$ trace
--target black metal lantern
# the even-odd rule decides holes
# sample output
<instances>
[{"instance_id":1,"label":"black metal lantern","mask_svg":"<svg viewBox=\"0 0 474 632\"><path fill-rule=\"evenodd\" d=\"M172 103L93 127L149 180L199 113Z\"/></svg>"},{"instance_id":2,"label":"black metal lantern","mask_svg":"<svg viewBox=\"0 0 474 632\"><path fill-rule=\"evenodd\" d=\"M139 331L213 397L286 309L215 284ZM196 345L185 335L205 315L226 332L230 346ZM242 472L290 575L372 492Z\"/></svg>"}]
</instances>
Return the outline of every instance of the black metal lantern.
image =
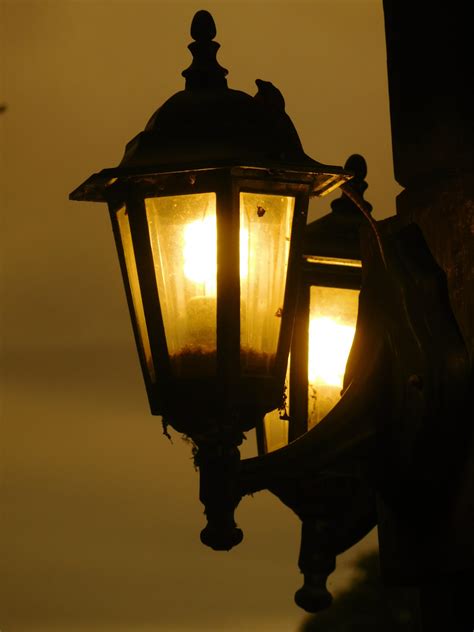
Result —
<instances>
[{"instance_id":1,"label":"black metal lantern","mask_svg":"<svg viewBox=\"0 0 474 632\"><path fill-rule=\"evenodd\" d=\"M163 416L164 422L190 437L198 447L197 462L201 471L201 495L210 525L201 538L215 548L229 548L242 539L231 514L238 501L233 490L225 486L230 470L234 471L243 431L253 427L263 415L281 404L296 301L296 290L309 196L325 194L350 179L351 174L342 168L323 165L305 155L293 124L285 112L282 94L270 83L257 80L258 91L255 97L227 88L226 72L216 61L215 25L208 11L198 11L191 26L193 63L183 74L187 87L170 98L152 117L144 130L128 143L121 165L93 175L69 196L74 200L104 201L108 203L132 321L152 414Z\"/></svg>"},{"instance_id":2,"label":"black metal lantern","mask_svg":"<svg viewBox=\"0 0 474 632\"><path fill-rule=\"evenodd\" d=\"M341 398L345 369L355 332L362 275L359 230L364 217L359 208L360 204L364 204L366 212L370 212L371 207L362 197L367 185L365 181L367 170L364 158L354 153L346 162L345 168L355 173L350 185L353 192L358 195L357 205L344 193L331 204L332 212L307 225L303 245L302 266L287 382L287 405L289 414L280 415L275 411L265 416L260 444L260 453L272 451L294 440L319 423Z\"/></svg>"}]
</instances>

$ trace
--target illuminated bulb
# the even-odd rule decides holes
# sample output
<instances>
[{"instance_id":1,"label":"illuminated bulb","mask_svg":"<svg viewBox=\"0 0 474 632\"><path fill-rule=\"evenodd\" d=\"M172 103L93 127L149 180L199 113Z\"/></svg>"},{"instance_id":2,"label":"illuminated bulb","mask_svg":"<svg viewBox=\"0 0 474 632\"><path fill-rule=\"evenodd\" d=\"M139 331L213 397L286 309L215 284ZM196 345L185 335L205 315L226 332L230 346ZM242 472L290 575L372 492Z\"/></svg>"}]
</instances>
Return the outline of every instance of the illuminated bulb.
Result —
<instances>
[{"instance_id":1,"label":"illuminated bulb","mask_svg":"<svg viewBox=\"0 0 474 632\"><path fill-rule=\"evenodd\" d=\"M217 242L216 219L215 215L208 215L202 220L195 221L186 225L184 229L184 273L187 279L196 283L203 284L205 288L205 295L210 296L216 296L216 268Z\"/></svg>"},{"instance_id":2,"label":"illuminated bulb","mask_svg":"<svg viewBox=\"0 0 474 632\"><path fill-rule=\"evenodd\" d=\"M217 232L215 215L207 215L204 219L191 222L184 227L184 273L187 279L195 283L204 284L204 296L216 297L217 257ZM241 228L240 233L240 279L248 277L248 230Z\"/></svg>"},{"instance_id":3,"label":"illuminated bulb","mask_svg":"<svg viewBox=\"0 0 474 632\"><path fill-rule=\"evenodd\" d=\"M355 333L355 327L343 325L328 317L319 317L310 320L309 333L309 349L308 376L309 382L316 385L320 384L342 387L346 364Z\"/></svg>"}]
</instances>

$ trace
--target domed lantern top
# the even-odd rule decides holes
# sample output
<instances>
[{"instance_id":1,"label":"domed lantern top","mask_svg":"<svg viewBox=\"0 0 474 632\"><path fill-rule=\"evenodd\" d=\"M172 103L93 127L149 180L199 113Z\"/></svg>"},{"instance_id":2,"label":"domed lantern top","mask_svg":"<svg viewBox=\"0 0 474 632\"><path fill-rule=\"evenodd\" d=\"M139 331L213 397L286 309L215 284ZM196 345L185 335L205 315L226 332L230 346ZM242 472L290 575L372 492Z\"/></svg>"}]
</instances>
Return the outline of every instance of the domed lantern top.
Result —
<instances>
[{"instance_id":1,"label":"domed lantern top","mask_svg":"<svg viewBox=\"0 0 474 632\"><path fill-rule=\"evenodd\" d=\"M195 14L191 28L191 34L194 40L189 46L193 58L192 65L182 73L186 80L186 88L172 96L153 114L144 130L127 144L124 157L118 167L105 169L89 178L70 195L70 199L77 200L106 201L106 192L117 180L126 181L145 175L228 167L253 167L272 172L283 170L303 176L311 183L311 195L321 195L327 193L350 178L350 174L339 167L324 165L306 155L292 121L286 113L284 99L280 91L269 82L256 79L258 91L253 97L241 91L228 88L226 79L227 71L217 63L216 54L220 46L213 39L217 31L211 14L202 10Z\"/></svg>"},{"instance_id":2,"label":"domed lantern top","mask_svg":"<svg viewBox=\"0 0 474 632\"><path fill-rule=\"evenodd\" d=\"M214 548L230 548L239 539L231 513L237 501L224 482L233 466L244 431L258 425L266 412L281 406L296 302L298 272L310 195L325 194L352 177L342 168L323 165L305 154L291 120L285 112L283 96L271 83L257 80L258 92L254 97L227 87L226 71L217 63L214 20L207 11L198 11L191 26L193 63L183 73L187 86L164 103L151 118L144 130L128 143L121 164L93 175L69 195L72 200L107 201L109 209L136 341L152 414L162 415L165 422L192 439L199 449L197 460L201 471L201 495L210 525L202 538Z\"/></svg>"}]
</instances>

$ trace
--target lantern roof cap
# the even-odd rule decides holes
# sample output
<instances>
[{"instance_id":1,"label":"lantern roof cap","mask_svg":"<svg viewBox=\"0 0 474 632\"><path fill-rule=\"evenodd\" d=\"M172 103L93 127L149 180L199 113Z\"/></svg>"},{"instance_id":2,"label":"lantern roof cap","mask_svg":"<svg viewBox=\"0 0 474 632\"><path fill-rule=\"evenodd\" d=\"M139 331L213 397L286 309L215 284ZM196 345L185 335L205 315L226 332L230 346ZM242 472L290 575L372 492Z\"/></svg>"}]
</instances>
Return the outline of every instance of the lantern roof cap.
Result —
<instances>
[{"instance_id":1,"label":"lantern roof cap","mask_svg":"<svg viewBox=\"0 0 474 632\"><path fill-rule=\"evenodd\" d=\"M218 64L216 57L219 46L213 39L216 33L214 21L208 11L198 11L193 20L190 32L194 40L189 46L193 59L191 65L182 73L186 80L186 88L172 96L152 115L145 128L127 144L123 158L118 166L93 175L70 195L71 199L105 201L105 189L111 181L140 174L164 173L226 167L243 166L316 173L313 194L321 195L351 178L351 174L336 166L324 165L306 155L292 121L285 111L285 103L282 94L272 83L257 79L258 92L253 97L241 91L227 88L227 71Z\"/></svg>"}]
</instances>

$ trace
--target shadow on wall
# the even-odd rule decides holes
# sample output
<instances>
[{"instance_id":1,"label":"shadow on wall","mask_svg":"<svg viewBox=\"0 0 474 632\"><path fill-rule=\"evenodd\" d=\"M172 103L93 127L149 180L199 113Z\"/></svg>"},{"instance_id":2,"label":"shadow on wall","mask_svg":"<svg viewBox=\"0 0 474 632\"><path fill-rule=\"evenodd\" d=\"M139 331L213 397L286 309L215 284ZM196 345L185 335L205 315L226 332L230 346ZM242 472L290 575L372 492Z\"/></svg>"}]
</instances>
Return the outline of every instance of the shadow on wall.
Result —
<instances>
[{"instance_id":1,"label":"shadow on wall","mask_svg":"<svg viewBox=\"0 0 474 632\"><path fill-rule=\"evenodd\" d=\"M298 632L360 632L385 630L383 632L418 632L420 628L417 613L417 607L416 594L410 589L386 587L382 584L380 576L378 552L373 552L360 558L357 564L358 577L348 589L336 596L330 608L318 614L309 616L300 628Z\"/></svg>"}]
</instances>

